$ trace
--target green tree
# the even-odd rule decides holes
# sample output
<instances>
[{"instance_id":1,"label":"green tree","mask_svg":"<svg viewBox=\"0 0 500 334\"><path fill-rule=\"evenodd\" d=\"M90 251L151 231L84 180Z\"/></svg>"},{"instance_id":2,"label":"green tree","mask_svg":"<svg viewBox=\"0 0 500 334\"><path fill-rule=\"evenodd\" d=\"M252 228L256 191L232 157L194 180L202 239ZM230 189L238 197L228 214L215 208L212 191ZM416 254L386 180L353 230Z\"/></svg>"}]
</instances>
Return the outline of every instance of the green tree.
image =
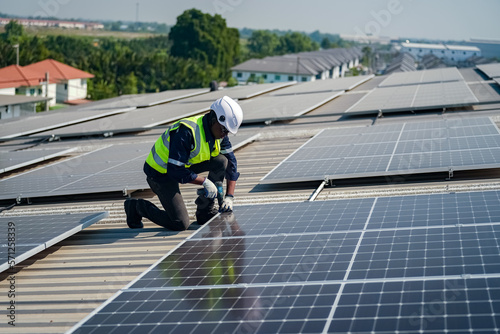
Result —
<instances>
[{"instance_id":1,"label":"green tree","mask_svg":"<svg viewBox=\"0 0 500 334\"><path fill-rule=\"evenodd\" d=\"M325 36L321 42L321 48L327 50L325 49L329 49L333 47L333 43L331 42L329 38L326 37Z\"/></svg>"},{"instance_id":2,"label":"green tree","mask_svg":"<svg viewBox=\"0 0 500 334\"><path fill-rule=\"evenodd\" d=\"M18 24L16 20L11 20L5 27L5 31L3 35L3 38L7 41L11 43L19 43L21 39L25 36L24 27L20 24Z\"/></svg>"},{"instance_id":3,"label":"green tree","mask_svg":"<svg viewBox=\"0 0 500 334\"><path fill-rule=\"evenodd\" d=\"M295 32L285 34L280 39L280 45L278 49L280 54L297 53L307 51L314 51L319 49L319 44L313 41L307 36L301 33Z\"/></svg>"},{"instance_id":4,"label":"green tree","mask_svg":"<svg viewBox=\"0 0 500 334\"><path fill-rule=\"evenodd\" d=\"M119 81L121 90L120 88L122 94L137 94L138 92L138 80L133 71L126 76L122 77Z\"/></svg>"},{"instance_id":5,"label":"green tree","mask_svg":"<svg viewBox=\"0 0 500 334\"><path fill-rule=\"evenodd\" d=\"M280 44L280 38L275 34L265 30L254 30L251 36L248 40L248 48L250 52L251 57L261 58L274 55Z\"/></svg>"},{"instance_id":6,"label":"green tree","mask_svg":"<svg viewBox=\"0 0 500 334\"><path fill-rule=\"evenodd\" d=\"M226 21L219 14L212 16L195 9L185 10L177 19L177 23L170 29L169 38L172 42L171 51L172 56L199 61L216 69L216 76L212 79L227 79L230 74L230 67L234 65L239 56L239 33L237 29L226 27Z\"/></svg>"}]
</instances>

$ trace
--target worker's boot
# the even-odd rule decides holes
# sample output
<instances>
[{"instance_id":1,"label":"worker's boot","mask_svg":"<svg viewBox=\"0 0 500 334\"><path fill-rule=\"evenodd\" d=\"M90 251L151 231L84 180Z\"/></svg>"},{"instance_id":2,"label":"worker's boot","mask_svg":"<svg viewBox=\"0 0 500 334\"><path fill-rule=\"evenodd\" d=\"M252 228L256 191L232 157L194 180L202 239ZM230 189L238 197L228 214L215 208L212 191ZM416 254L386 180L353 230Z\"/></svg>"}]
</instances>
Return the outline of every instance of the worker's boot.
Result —
<instances>
[{"instance_id":1,"label":"worker's boot","mask_svg":"<svg viewBox=\"0 0 500 334\"><path fill-rule=\"evenodd\" d=\"M143 224L141 220L142 217L137 213L137 199L126 199L124 203L124 208L126 213L127 219L126 217L127 224L130 228L134 229L139 228L143 228Z\"/></svg>"},{"instance_id":2,"label":"worker's boot","mask_svg":"<svg viewBox=\"0 0 500 334\"><path fill-rule=\"evenodd\" d=\"M212 218L218 213L218 209L217 207L214 199L208 199L202 196L200 196L196 199L195 203L197 204L196 216L197 224L202 225L209 221Z\"/></svg>"}]
</instances>

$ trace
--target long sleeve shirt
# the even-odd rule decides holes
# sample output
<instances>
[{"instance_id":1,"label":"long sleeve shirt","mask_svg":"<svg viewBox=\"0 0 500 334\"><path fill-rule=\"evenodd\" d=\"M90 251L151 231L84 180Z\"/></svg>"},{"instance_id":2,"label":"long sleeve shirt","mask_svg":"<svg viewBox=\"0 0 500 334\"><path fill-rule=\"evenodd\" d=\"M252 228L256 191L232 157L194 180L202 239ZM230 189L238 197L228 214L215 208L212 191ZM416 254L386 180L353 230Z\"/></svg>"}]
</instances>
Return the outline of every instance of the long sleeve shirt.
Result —
<instances>
[{"instance_id":1,"label":"long sleeve shirt","mask_svg":"<svg viewBox=\"0 0 500 334\"><path fill-rule=\"evenodd\" d=\"M182 164L188 163L190 153L194 146L195 141L192 132L185 126L181 125L176 131L170 132L169 160L180 162ZM188 183L193 181L198 175L184 166L180 166L169 162L167 165L167 174L159 173L145 162L144 169L145 174L159 181L166 177L168 177L180 183ZM237 160L232 150L232 146L227 136L221 140L221 153L227 158L228 162L225 175L226 179L236 181L239 176L237 169ZM212 151L215 144L215 139L211 132L209 121L209 116L207 113L203 118L203 125L207 142L208 142Z\"/></svg>"}]
</instances>

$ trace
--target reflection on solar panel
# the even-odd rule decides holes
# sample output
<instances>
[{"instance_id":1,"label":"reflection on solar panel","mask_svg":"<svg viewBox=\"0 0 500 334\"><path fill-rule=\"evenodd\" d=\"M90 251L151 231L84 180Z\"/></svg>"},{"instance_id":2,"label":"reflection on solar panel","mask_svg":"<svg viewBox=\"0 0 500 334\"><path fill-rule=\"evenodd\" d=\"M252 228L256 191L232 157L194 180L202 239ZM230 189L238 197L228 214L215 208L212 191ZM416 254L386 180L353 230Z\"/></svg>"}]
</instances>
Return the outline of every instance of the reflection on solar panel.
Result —
<instances>
[{"instance_id":1,"label":"reflection on solar panel","mask_svg":"<svg viewBox=\"0 0 500 334\"><path fill-rule=\"evenodd\" d=\"M437 109L464 106L472 105L478 102L477 98L475 97L466 83L462 81L456 81L452 82L432 83L426 84L379 88L375 89L368 94L356 104L347 110L346 113L364 113L393 112L412 110Z\"/></svg>"},{"instance_id":2,"label":"reflection on solar panel","mask_svg":"<svg viewBox=\"0 0 500 334\"><path fill-rule=\"evenodd\" d=\"M113 145L38 169L8 178L0 181L1 194L0 199L19 199L54 196L121 191L125 192L141 189L149 189L142 171L143 164L152 144L148 143Z\"/></svg>"},{"instance_id":3,"label":"reflection on solar panel","mask_svg":"<svg viewBox=\"0 0 500 334\"><path fill-rule=\"evenodd\" d=\"M493 78L500 77L500 64L498 63L495 63L491 64L477 65L476 67L488 76L488 77Z\"/></svg>"},{"instance_id":4,"label":"reflection on solar panel","mask_svg":"<svg viewBox=\"0 0 500 334\"><path fill-rule=\"evenodd\" d=\"M314 181L348 178L406 174L459 170L496 168L500 167L500 137L499 130L490 118L475 118L452 119L437 121L403 123L391 125L323 130L282 162L259 182L261 183L272 183Z\"/></svg>"},{"instance_id":5,"label":"reflection on solar panel","mask_svg":"<svg viewBox=\"0 0 500 334\"><path fill-rule=\"evenodd\" d=\"M0 151L0 174L34 164L42 161L51 159L72 152L77 148L72 148L64 150L58 149L48 149L40 150L26 151L4 152Z\"/></svg>"},{"instance_id":6,"label":"reflection on solar panel","mask_svg":"<svg viewBox=\"0 0 500 334\"><path fill-rule=\"evenodd\" d=\"M393 73L378 86L381 87L396 86L405 85L410 85L430 83L434 83L456 81L462 81L463 77L456 67L452 67L450 68L445 68L416 71Z\"/></svg>"},{"instance_id":7,"label":"reflection on solar panel","mask_svg":"<svg viewBox=\"0 0 500 334\"><path fill-rule=\"evenodd\" d=\"M297 94L304 94L321 92L336 91L350 90L373 78L375 75L368 75L366 76L362 76L348 77L335 79L317 80L310 82L300 83L288 88L283 89L271 94L275 96Z\"/></svg>"},{"instance_id":8,"label":"reflection on solar panel","mask_svg":"<svg viewBox=\"0 0 500 334\"><path fill-rule=\"evenodd\" d=\"M329 92L313 93L305 95L299 95L265 96L253 100L243 101L240 104L244 112L244 116L243 123L248 123L263 122L277 120L287 120L292 119L311 111L341 95L343 91L338 92Z\"/></svg>"},{"instance_id":9,"label":"reflection on solar panel","mask_svg":"<svg viewBox=\"0 0 500 334\"><path fill-rule=\"evenodd\" d=\"M283 203L254 206L236 207L234 214L220 215L197 231L187 240L72 329L71 333L93 333L117 331L159 333L239 333L345 333L354 332L391 333L395 332L416 333L494 331L498 330L500 294L500 224L500 191L490 191L300 203Z\"/></svg>"},{"instance_id":10,"label":"reflection on solar panel","mask_svg":"<svg viewBox=\"0 0 500 334\"><path fill-rule=\"evenodd\" d=\"M20 216L0 217L0 222L3 232L6 237L0 244L0 253L2 260L0 263L0 273L10 268L12 264L18 264L22 261L67 238L81 230L108 216L108 212L101 212L99 213L80 213L59 215L31 216ZM10 232L15 241L9 243L6 236Z\"/></svg>"}]
</instances>

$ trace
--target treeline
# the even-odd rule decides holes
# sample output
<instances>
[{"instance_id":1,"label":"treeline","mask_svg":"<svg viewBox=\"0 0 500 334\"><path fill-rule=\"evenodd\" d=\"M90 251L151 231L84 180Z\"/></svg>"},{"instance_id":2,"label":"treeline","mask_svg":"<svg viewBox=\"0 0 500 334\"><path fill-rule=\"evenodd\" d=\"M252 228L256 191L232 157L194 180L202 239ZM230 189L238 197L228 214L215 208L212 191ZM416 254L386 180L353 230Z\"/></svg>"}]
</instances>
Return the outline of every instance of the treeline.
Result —
<instances>
[{"instance_id":1,"label":"treeline","mask_svg":"<svg viewBox=\"0 0 500 334\"><path fill-rule=\"evenodd\" d=\"M219 15L212 16L192 8L180 15L168 35L160 35L148 38L138 38L129 40L110 37L98 38L79 36L72 37L62 36L50 36L40 37L27 35L22 26L12 21L5 27L5 31L0 37L0 67L16 64L16 51L14 45L19 44L19 65L26 65L49 58L53 59L93 74L95 78L88 81L88 93L90 98L96 100L119 95L162 91L172 89L208 87L211 80L234 82L231 76L231 67L252 57L258 57L314 50L319 49L319 44L301 33L291 33L281 36L257 30L248 41L248 47L240 42L239 30L226 26L226 21Z\"/></svg>"}]
</instances>

